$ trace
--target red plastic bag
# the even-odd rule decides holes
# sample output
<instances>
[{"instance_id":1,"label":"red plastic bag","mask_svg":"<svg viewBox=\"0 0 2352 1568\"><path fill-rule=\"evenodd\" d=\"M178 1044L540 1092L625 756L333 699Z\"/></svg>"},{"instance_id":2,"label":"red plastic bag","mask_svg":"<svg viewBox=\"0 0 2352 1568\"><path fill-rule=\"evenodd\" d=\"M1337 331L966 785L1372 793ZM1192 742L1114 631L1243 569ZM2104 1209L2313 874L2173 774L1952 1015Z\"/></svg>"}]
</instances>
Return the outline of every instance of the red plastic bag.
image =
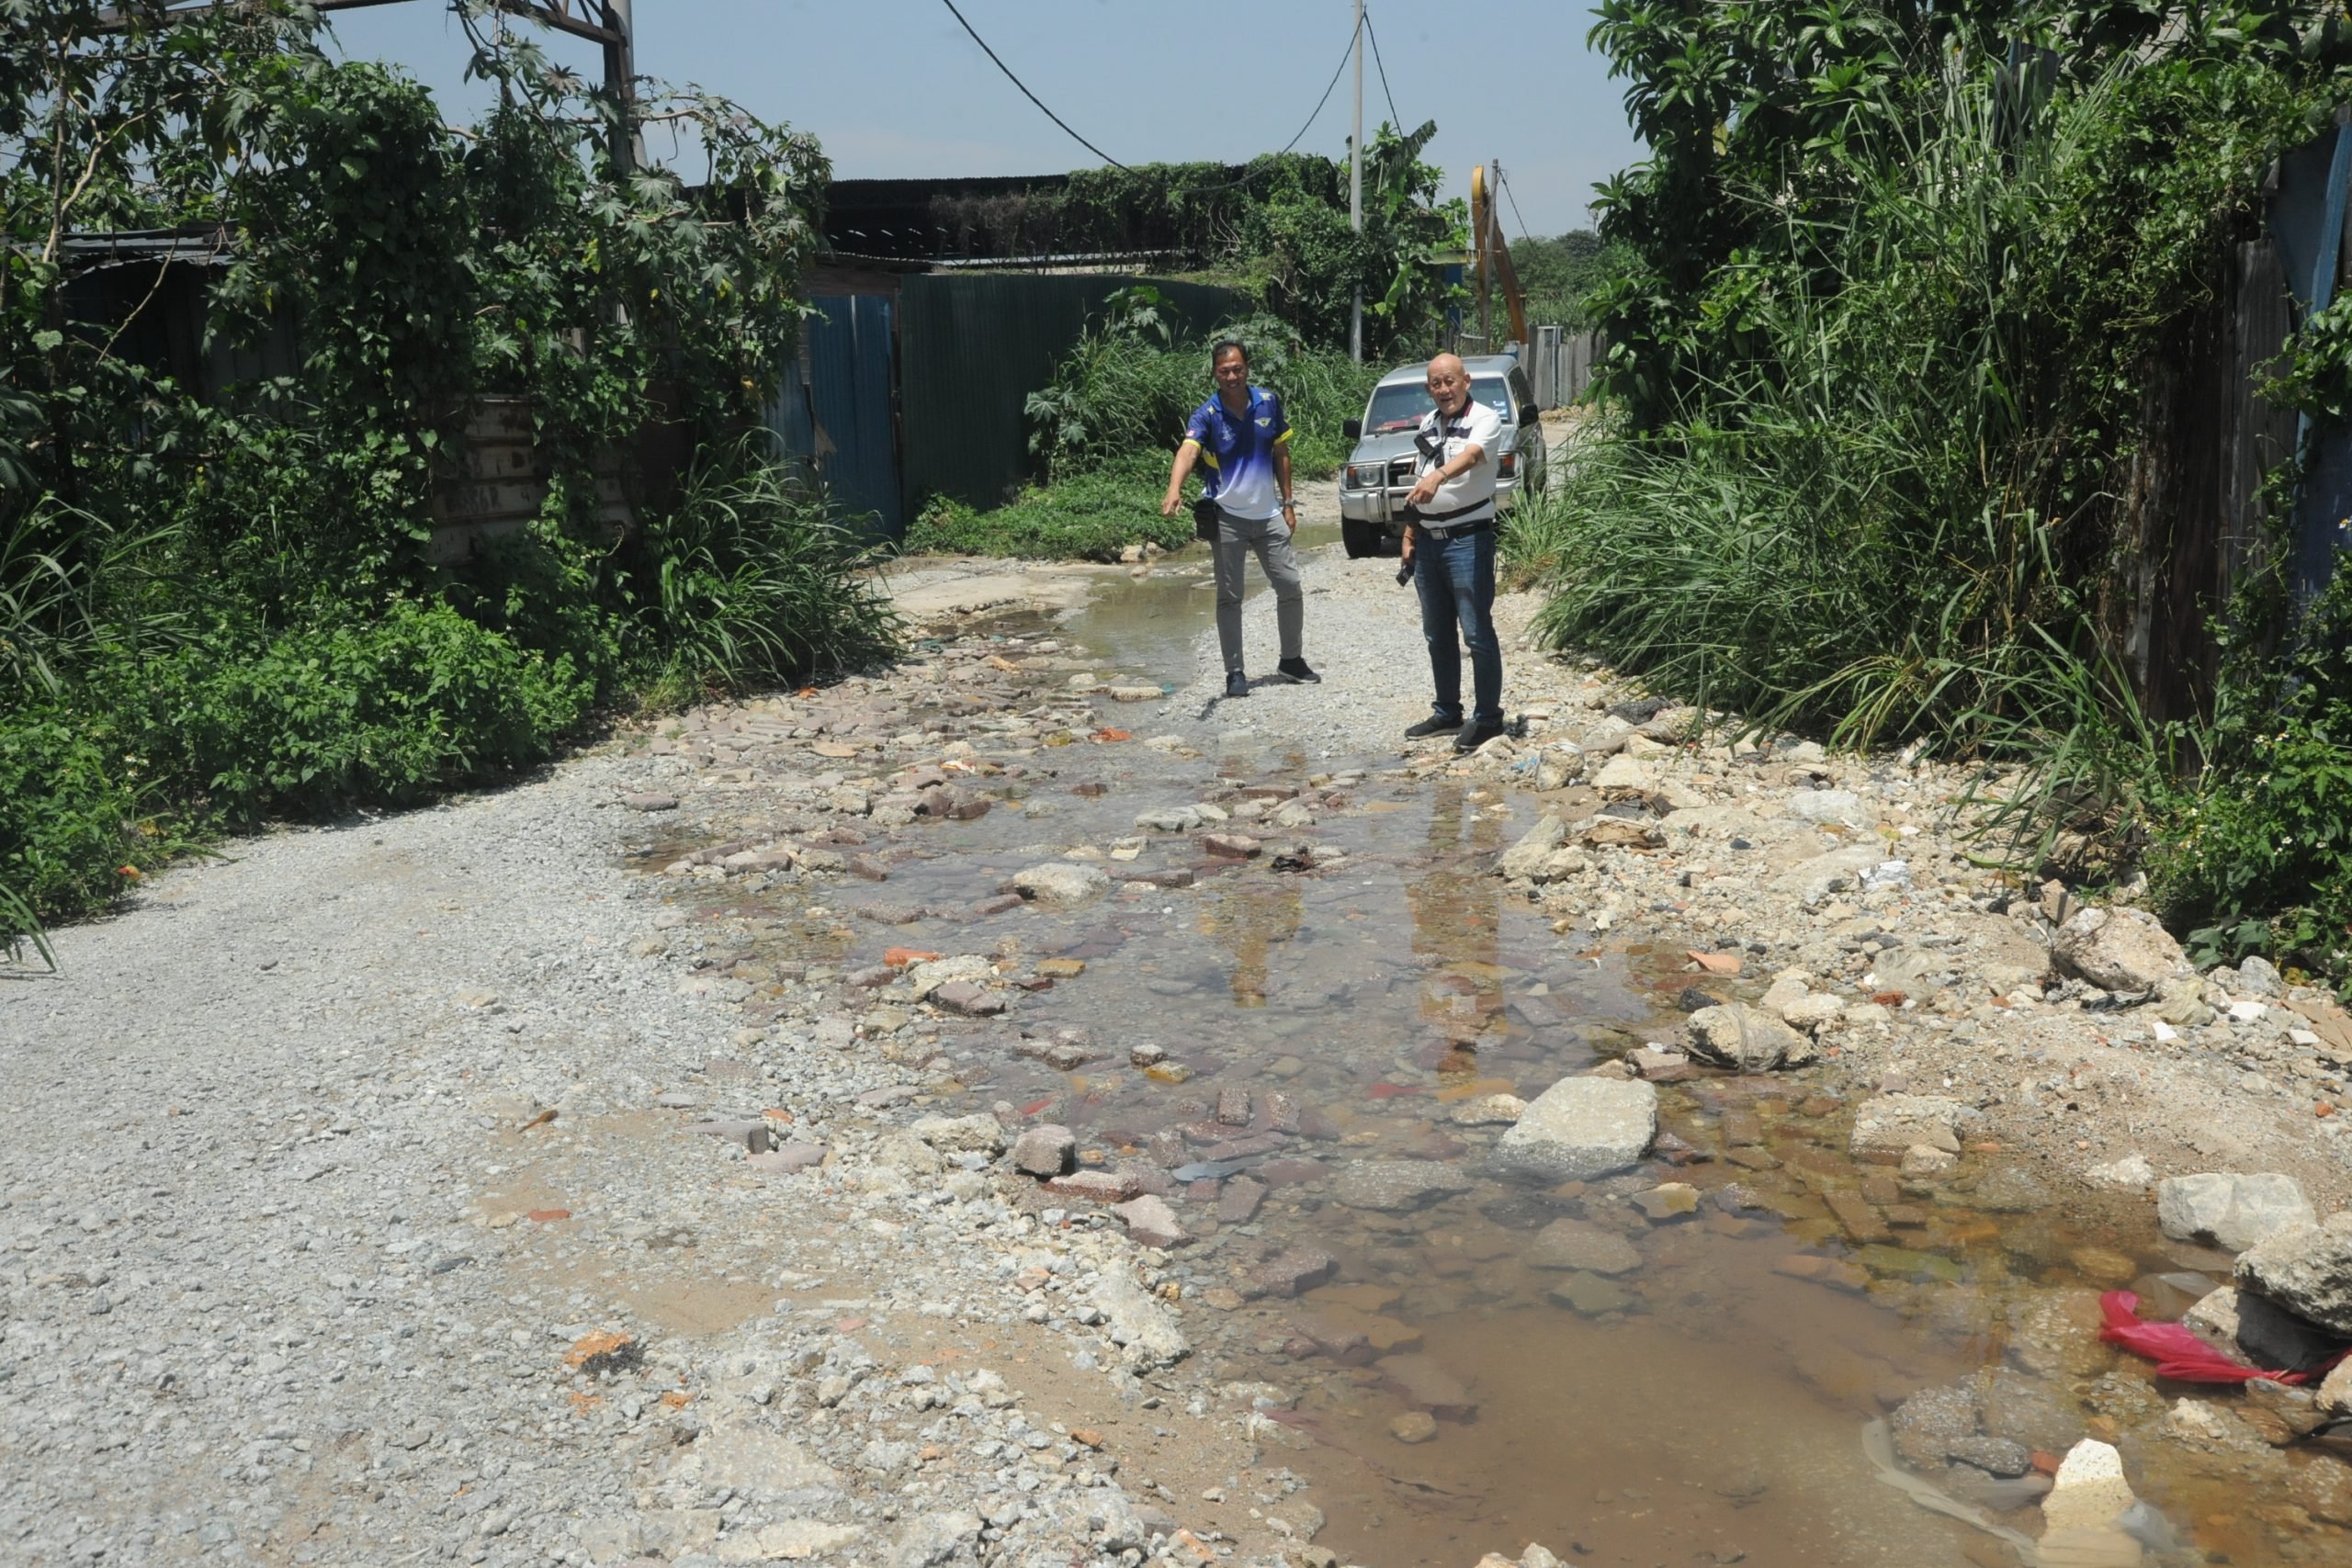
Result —
<instances>
[{"instance_id":1,"label":"red plastic bag","mask_svg":"<svg viewBox=\"0 0 2352 1568\"><path fill-rule=\"evenodd\" d=\"M2251 1367L2222 1354L2180 1324L2145 1323L2135 1313L2140 1299L2132 1292L2119 1291L2102 1293L2099 1303L2106 1322L2100 1332L2101 1339L2125 1348L2154 1361L2158 1376L2182 1382L2238 1385L2257 1378L2296 1386L2321 1373L2278 1372Z\"/></svg>"}]
</instances>

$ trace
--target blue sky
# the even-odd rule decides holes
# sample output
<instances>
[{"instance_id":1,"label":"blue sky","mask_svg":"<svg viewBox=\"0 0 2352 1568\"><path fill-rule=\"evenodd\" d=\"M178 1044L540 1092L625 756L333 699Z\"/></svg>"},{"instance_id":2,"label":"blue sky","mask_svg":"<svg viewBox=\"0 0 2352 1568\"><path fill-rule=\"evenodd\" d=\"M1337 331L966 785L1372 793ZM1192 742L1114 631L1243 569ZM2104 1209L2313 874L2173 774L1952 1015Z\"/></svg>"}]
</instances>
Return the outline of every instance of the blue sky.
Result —
<instances>
[{"instance_id":1,"label":"blue sky","mask_svg":"<svg viewBox=\"0 0 2352 1568\"><path fill-rule=\"evenodd\" d=\"M726 93L758 113L817 133L842 177L1037 174L1095 163L1002 78L937 0L635 0L640 72ZM1121 163L1242 158L1281 147L1302 125L1347 47L1352 0L1190 0L1170 6L1132 0L956 0L965 15L1029 86L1080 132ZM1540 235L1585 225L1592 186L1637 155L1622 107L1622 87L1584 43L1592 15L1577 6L1509 0L1462 7L1374 0L1368 6L1399 114L1409 127L1432 117L1441 127L1430 156L1448 170L1448 195L1466 195L1470 165L1498 157L1527 227ZM466 38L436 0L334 14L334 30L347 55L397 62L434 89L455 117L469 118L483 94L462 79ZM1344 75L1300 147L1343 156L1349 120L1349 81ZM594 45L555 38L549 51L594 78L599 64ZM1366 51L1366 129L1388 117L1378 74ZM1521 226L1507 205L1501 218L1514 238Z\"/></svg>"}]
</instances>

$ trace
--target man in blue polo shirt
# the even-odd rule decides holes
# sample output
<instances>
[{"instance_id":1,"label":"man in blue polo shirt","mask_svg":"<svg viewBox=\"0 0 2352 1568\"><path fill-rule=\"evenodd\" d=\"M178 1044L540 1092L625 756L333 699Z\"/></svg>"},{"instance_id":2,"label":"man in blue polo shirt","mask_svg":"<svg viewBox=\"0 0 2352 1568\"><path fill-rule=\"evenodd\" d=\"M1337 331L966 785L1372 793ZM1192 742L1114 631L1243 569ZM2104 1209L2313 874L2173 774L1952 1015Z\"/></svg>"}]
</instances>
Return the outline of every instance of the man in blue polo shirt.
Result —
<instances>
[{"instance_id":1,"label":"man in blue polo shirt","mask_svg":"<svg viewBox=\"0 0 2352 1568\"><path fill-rule=\"evenodd\" d=\"M1271 391L1249 384L1247 351L1240 344L1226 340L1212 349L1212 368L1217 392L1193 412L1176 456L1161 511L1170 516L1181 507L1182 485L1197 462L1206 468L1203 493L1216 507L1218 534L1213 550L1216 594L1216 621L1229 697L1247 696L1250 688L1244 668L1241 619L1246 558L1254 551L1275 594L1281 655L1276 673L1294 684L1320 681L1303 658L1303 592L1290 536L1296 525L1289 446L1291 433L1278 400Z\"/></svg>"}]
</instances>

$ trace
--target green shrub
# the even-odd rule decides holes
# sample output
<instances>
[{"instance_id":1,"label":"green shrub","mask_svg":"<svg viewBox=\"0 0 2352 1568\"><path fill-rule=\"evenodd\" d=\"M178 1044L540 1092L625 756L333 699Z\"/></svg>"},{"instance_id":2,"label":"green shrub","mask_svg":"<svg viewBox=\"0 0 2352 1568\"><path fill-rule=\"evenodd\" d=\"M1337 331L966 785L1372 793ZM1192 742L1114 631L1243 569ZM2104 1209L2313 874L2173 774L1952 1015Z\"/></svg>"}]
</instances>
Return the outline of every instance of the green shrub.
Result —
<instances>
[{"instance_id":1,"label":"green shrub","mask_svg":"<svg viewBox=\"0 0 2352 1568\"><path fill-rule=\"evenodd\" d=\"M982 513L944 498L934 499L912 523L902 544L905 551L1048 559L1116 560L1125 547L1149 542L1173 551L1194 538L1189 506L1169 519L1159 514L1168 471L1156 458L1148 457L1076 474L1049 487L1030 489L1012 503Z\"/></svg>"},{"instance_id":2,"label":"green shrub","mask_svg":"<svg viewBox=\"0 0 2352 1568\"><path fill-rule=\"evenodd\" d=\"M38 931L29 917L51 919L100 908L119 892L126 880L120 867L145 860L138 794L131 781L138 760L119 750L119 739L62 705L49 704L0 716L0 888L14 893L14 909L0 909L0 941Z\"/></svg>"},{"instance_id":3,"label":"green shrub","mask_svg":"<svg viewBox=\"0 0 2352 1568\"><path fill-rule=\"evenodd\" d=\"M287 632L257 645L227 627L219 628L158 663L116 671L102 688L137 731L162 784L182 802L192 820L248 824L267 816L321 812L356 803L400 805L548 759L560 738L582 720L594 694L564 657L549 660L468 619L446 604L398 602L381 618Z\"/></svg>"},{"instance_id":4,"label":"green shrub","mask_svg":"<svg viewBox=\"0 0 2352 1568\"><path fill-rule=\"evenodd\" d=\"M2280 551L2271 570L2241 591L2241 615L2230 634L2239 641L2224 667L2210 720L2196 727L2192 738L2204 765L2184 783L2167 782L2143 815L2152 895L2201 961L2233 960L2254 952L2352 987L2352 574L2341 571L2276 649L2266 646L2264 609L2284 610L2291 602L2278 576Z\"/></svg>"},{"instance_id":5,"label":"green shrub","mask_svg":"<svg viewBox=\"0 0 2352 1568\"><path fill-rule=\"evenodd\" d=\"M2196 788L2166 803L2148 859L2153 894L2174 922L2188 929L2191 954L2207 964L2258 953L2326 975L2343 976L2352 956L2352 706L2337 702L2312 717L2291 716L2252 742L2245 758L2211 770Z\"/></svg>"}]
</instances>

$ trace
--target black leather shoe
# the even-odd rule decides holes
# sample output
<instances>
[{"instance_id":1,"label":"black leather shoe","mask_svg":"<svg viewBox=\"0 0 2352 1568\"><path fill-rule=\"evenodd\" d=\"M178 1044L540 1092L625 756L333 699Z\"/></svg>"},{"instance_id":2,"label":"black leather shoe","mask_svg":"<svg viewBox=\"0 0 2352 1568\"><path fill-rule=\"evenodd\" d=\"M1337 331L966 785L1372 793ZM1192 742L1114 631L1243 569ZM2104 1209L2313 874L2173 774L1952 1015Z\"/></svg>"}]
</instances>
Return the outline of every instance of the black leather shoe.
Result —
<instances>
[{"instance_id":1,"label":"black leather shoe","mask_svg":"<svg viewBox=\"0 0 2352 1568\"><path fill-rule=\"evenodd\" d=\"M1466 753L1474 751L1488 741L1500 737L1505 733L1505 726L1498 724L1480 724L1474 721L1463 726L1454 741L1453 748L1457 753Z\"/></svg>"},{"instance_id":2,"label":"black leather shoe","mask_svg":"<svg viewBox=\"0 0 2352 1568\"><path fill-rule=\"evenodd\" d=\"M1302 658L1279 661L1276 673L1284 681L1290 683L1319 683L1321 680L1319 674L1311 669Z\"/></svg>"},{"instance_id":3,"label":"black leather shoe","mask_svg":"<svg viewBox=\"0 0 2352 1568\"><path fill-rule=\"evenodd\" d=\"M1226 685L1226 696L1230 697L1247 697L1250 693L1250 682L1244 671L1237 670L1228 671Z\"/></svg>"},{"instance_id":4,"label":"black leather shoe","mask_svg":"<svg viewBox=\"0 0 2352 1568\"><path fill-rule=\"evenodd\" d=\"M1403 733L1408 739L1418 739L1458 729L1461 724L1460 718L1446 718L1432 716L1408 727Z\"/></svg>"}]
</instances>

